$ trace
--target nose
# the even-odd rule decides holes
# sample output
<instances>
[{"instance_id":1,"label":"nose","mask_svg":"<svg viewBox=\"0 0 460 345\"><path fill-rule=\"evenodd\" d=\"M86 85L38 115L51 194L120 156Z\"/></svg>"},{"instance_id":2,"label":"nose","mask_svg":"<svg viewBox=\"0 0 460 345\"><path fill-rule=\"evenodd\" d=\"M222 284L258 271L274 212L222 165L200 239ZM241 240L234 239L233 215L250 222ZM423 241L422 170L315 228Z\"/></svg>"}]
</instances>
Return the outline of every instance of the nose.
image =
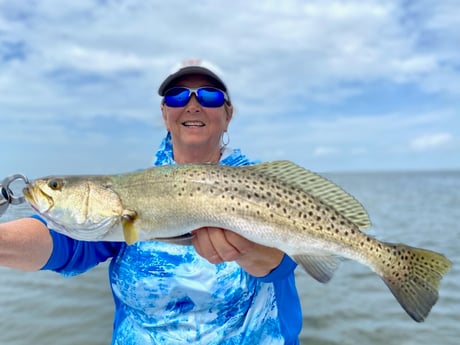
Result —
<instances>
[{"instance_id":1,"label":"nose","mask_svg":"<svg viewBox=\"0 0 460 345\"><path fill-rule=\"evenodd\" d=\"M186 111L191 112L197 112L201 111L201 106L198 101L195 94L192 94L189 101L186 106Z\"/></svg>"}]
</instances>

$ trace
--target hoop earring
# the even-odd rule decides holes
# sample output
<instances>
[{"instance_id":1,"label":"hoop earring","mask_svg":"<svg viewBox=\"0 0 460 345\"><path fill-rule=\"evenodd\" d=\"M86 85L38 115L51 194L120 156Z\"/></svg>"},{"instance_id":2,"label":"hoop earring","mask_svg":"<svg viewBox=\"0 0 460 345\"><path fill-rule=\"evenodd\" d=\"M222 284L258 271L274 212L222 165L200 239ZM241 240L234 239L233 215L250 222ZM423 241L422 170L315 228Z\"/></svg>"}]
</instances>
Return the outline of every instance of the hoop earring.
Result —
<instances>
[{"instance_id":1,"label":"hoop earring","mask_svg":"<svg viewBox=\"0 0 460 345\"><path fill-rule=\"evenodd\" d=\"M230 141L230 139L229 135L227 131L225 131L222 133L221 140L221 148L226 148Z\"/></svg>"}]
</instances>

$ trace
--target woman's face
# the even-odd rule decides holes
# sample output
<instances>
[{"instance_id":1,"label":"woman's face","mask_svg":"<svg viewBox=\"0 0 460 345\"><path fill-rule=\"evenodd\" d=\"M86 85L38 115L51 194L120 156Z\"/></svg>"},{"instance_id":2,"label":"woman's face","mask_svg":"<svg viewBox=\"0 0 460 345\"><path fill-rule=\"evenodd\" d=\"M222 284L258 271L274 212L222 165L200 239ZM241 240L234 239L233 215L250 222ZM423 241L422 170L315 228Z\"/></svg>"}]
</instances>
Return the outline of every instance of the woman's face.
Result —
<instances>
[{"instance_id":1,"label":"woman's face","mask_svg":"<svg viewBox=\"0 0 460 345\"><path fill-rule=\"evenodd\" d=\"M217 162L220 155L220 144L222 133L227 130L228 125L231 119L233 110L231 106L226 105L216 108L204 107L199 104L195 96L193 94L190 100L184 107L175 108L162 105L162 113L166 129L171 132L173 147L175 161L179 163L194 162ZM212 86L216 87L211 79L204 76L196 75L182 77L170 87L179 86L194 88L205 86Z\"/></svg>"}]
</instances>

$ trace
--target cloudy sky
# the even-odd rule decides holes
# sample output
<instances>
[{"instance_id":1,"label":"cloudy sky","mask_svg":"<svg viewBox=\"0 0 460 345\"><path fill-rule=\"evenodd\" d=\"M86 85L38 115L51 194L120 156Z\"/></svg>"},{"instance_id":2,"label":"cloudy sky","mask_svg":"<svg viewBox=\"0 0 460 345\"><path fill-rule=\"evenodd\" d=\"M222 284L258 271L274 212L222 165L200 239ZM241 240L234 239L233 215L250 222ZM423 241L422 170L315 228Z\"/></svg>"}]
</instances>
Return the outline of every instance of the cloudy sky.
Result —
<instances>
[{"instance_id":1,"label":"cloudy sky","mask_svg":"<svg viewBox=\"0 0 460 345\"><path fill-rule=\"evenodd\" d=\"M378 0L335 1L315 0L252 1L116 0L0 0L0 178L19 171L31 177L62 173L116 173L141 168L151 164L153 154L165 132L160 117L157 87L175 64L186 58L200 58L211 62L221 70L236 107L236 114L230 128L231 147L240 147L250 156L264 160L290 159L314 171L432 170L460 168L460 12L457 0L382 1Z\"/></svg>"}]
</instances>

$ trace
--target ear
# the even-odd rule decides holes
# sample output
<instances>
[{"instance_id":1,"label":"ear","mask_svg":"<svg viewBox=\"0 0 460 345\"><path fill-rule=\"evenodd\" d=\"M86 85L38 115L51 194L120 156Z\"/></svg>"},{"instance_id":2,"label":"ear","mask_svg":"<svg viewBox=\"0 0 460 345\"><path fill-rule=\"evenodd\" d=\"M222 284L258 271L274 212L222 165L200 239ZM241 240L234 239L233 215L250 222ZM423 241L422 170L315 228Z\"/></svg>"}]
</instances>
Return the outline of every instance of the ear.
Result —
<instances>
[{"instance_id":1,"label":"ear","mask_svg":"<svg viewBox=\"0 0 460 345\"><path fill-rule=\"evenodd\" d=\"M232 118L233 114L233 107L234 106L230 105L225 104L226 119L227 125L227 127Z\"/></svg>"}]
</instances>

